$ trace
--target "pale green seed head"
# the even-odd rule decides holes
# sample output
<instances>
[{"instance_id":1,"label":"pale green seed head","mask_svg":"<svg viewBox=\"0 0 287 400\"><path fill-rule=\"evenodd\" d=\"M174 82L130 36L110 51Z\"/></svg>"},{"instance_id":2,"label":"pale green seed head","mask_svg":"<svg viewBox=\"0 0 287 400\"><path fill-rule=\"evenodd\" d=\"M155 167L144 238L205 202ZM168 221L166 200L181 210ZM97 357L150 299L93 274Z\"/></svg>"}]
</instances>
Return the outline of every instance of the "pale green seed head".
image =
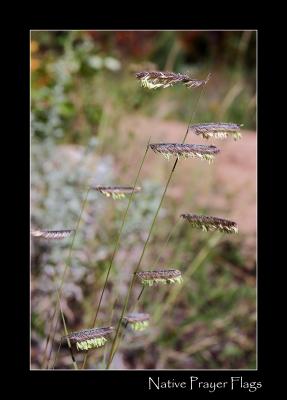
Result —
<instances>
[{"instance_id":1,"label":"pale green seed head","mask_svg":"<svg viewBox=\"0 0 287 400\"><path fill-rule=\"evenodd\" d=\"M177 283L181 283L182 281L182 277L180 276L172 278L165 278L167 279L162 278L158 278L144 279L141 281L142 285L147 286L152 286L161 284L163 285Z\"/></svg>"},{"instance_id":2,"label":"pale green seed head","mask_svg":"<svg viewBox=\"0 0 287 400\"><path fill-rule=\"evenodd\" d=\"M141 331L146 329L149 325L149 321L136 321L138 322L134 322L130 323L131 328L135 331Z\"/></svg>"},{"instance_id":3,"label":"pale green seed head","mask_svg":"<svg viewBox=\"0 0 287 400\"><path fill-rule=\"evenodd\" d=\"M76 345L77 350L84 350L86 351L90 349L101 347L104 345L107 340L105 337L100 337L98 338L88 339L84 341L80 342L77 342Z\"/></svg>"},{"instance_id":4,"label":"pale green seed head","mask_svg":"<svg viewBox=\"0 0 287 400\"><path fill-rule=\"evenodd\" d=\"M242 134L239 132L235 132L233 136L234 140L236 141L242 138Z\"/></svg>"},{"instance_id":5,"label":"pale green seed head","mask_svg":"<svg viewBox=\"0 0 287 400\"><path fill-rule=\"evenodd\" d=\"M114 200L121 199L125 198L125 194L123 193L112 193L112 196Z\"/></svg>"},{"instance_id":6,"label":"pale green seed head","mask_svg":"<svg viewBox=\"0 0 287 400\"><path fill-rule=\"evenodd\" d=\"M152 81L148 78L150 77L144 77L146 78L142 78L141 81L142 86L145 87L149 89L156 89L161 87L166 88L170 86L172 86L172 84L168 83L156 83L156 81Z\"/></svg>"}]
</instances>

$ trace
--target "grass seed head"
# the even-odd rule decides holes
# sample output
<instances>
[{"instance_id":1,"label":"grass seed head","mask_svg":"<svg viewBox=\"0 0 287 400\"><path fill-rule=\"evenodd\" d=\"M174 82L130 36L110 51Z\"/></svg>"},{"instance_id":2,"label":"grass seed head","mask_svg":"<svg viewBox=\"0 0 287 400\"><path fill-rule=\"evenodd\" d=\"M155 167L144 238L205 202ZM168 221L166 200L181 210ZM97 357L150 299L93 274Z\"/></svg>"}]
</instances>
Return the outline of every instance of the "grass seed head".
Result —
<instances>
[{"instance_id":1,"label":"grass seed head","mask_svg":"<svg viewBox=\"0 0 287 400\"><path fill-rule=\"evenodd\" d=\"M51 240L58 240L66 238L70 236L74 231L75 230L70 230L66 229L68 230L32 230L31 233L32 236L37 238L41 238Z\"/></svg>"},{"instance_id":2,"label":"grass seed head","mask_svg":"<svg viewBox=\"0 0 287 400\"><path fill-rule=\"evenodd\" d=\"M139 187L133 187L135 188L128 186L94 186L96 187L92 187L92 189L98 191L107 197L111 197L114 199L121 199L125 198L127 194L136 193L140 191L142 189Z\"/></svg>"},{"instance_id":3,"label":"grass seed head","mask_svg":"<svg viewBox=\"0 0 287 400\"><path fill-rule=\"evenodd\" d=\"M189 127L189 130L193 132L197 135L201 135L205 139L213 138L218 139L225 139L230 136L232 136L234 140L239 140L242 136L240 132L240 127L244 125L240 125L233 123L203 123L201 124L195 124Z\"/></svg>"},{"instance_id":4,"label":"grass seed head","mask_svg":"<svg viewBox=\"0 0 287 400\"><path fill-rule=\"evenodd\" d=\"M88 350L104 346L107 341L107 336L115 329L112 327L105 327L103 328L96 328L83 330L69 334L68 337L72 345L74 345L78 351L88 351ZM63 337L67 339L67 336Z\"/></svg>"},{"instance_id":5,"label":"grass seed head","mask_svg":"<svg viewBox=\"0 0 287 400\"><path fill-rule=\"evenodd\" d=\"M165 269L167 270L147 271L142 271L137 273L137 277L139 278L142 285L145 286L151 286L161 284L167 284L182 283L182 276L180 271L175 269Z\"/></svg>"},{"instance_id":6,"label":"grass seed head","mask_svg":"<svg viewBox=\"0 0 287 400\"><path fill-rule=\"evenodd\" d=\"M218 231L226 233L238 233L238 228L237 223L232 221L216 217L210 216L197 215L193 214L186 213L181 215L181 217L188 221L191 225L195 228L201 229L206 232L209 231Z\"/></svg>"},{"instance_id":7,"label":"grass seed head","mask_svg":"<svg viewBox=\"0 0 287 400\"><path fill-rule=\"evenodd\" d=\"M136 73L136 78L140 80L142 86L148 88L148 89L167 88L179 83L184 84L187 88L198 87L204 85L208 82L210 75L204 80L200 80L192 78L189 75L185 74L171 72L153 71L142 71Z\"/></svg>"},{"instance_id":8,"label":"grass seed head","mask_svg":"<svg viewBox=\"0 0 287 400\"><path fill-rule=\"evenodd\" d=\"M201 160L205 160L209 162L209 163L213 162L215 154L219 153L221 151L215 146L211 146L196 144L190 144L168 143L156 143L154 144L150 144L150 148L156 153L162 154L168 160L173 156L177 157L178 159L197 158Z\"/></svg>"},{"instance_id":9,"label":"grass seed head","mask_svg":"<svg viewBox=\"0 0 287 400\"><path fill-rule=\"evenodd\" d=\"M150 315L146 313L130 313L124 317L124 320L127 321L132 330L137 331L141 331L146 329L149 325L149 323Z\"/></svg>"}]
</instances>

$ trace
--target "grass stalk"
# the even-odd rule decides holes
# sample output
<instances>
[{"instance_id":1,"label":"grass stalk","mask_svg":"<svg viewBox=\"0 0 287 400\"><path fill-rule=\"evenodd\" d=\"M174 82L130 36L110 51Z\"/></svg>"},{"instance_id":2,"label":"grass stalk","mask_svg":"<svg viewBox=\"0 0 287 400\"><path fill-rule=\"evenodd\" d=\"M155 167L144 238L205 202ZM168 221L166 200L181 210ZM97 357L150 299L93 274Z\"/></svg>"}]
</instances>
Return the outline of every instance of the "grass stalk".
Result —
<instances>
[{"instance_id":1,"label":"grass stalk","mask_svg":"<svg viewBox=\"0 0 287 400\"><path fill-rule=\"evenodd\" d=\"M55 309L50 322L49 331L45 346L43 359L42 366L44 366L46 362L47 358L47 350L51 337L54 322L56 317L58 321L58 315L60 307L59 299L61 298L63 285L65 280L66 274L71 265L72 256L72 252L75 240L76 234L77 234L80 223L82 217L83 211L87 202L88 196L90 189L88 186L82 205L80 213L78 218L76 227L69 250L69 252L63 274L61 278L60 284L57 290L57 300L56 304ZM57 322L56 322L52 338L51 346L52 348L55 336L57 327ZM48 359L47 368L49 363ZM51 352L49 358L50 360Z\"/></svg>"},{"instance_id":2,"label":"grass stalk","mask_svg":"<svg viewBox=\"0 0 287 400\"><path fill-rule=\"evenodd\" d=\"M142 168L148 152L151 138L151 136L148 141L146 149L139 168L133 185L133 189L131 195L130 195L128 203L117 238L116 242L112 256L108 269L105 280L104 284L94 318L91 327L94 328L96 324L97 318L99 312L103 297L104 293L106 289L110 273L116 254L119 247L120 241L128 212L133 199L135 194L134 189L136 187ZM85 356L82 367L82 369L84 369L87 361L88 356L88 352Z\"/></svg>"},{"instance_id":3,"label":"grass stalk","mask_svg":"<svg viewBox=\"0 0 287 400\"><path fill-rule=\"evenodd\" d=\"M154 265L157 266L158 263L166 248L172 236L176 230L176 229L181 221L178 219L171 229L167 236L167 237L162 247L161 246L161 250ZM132 312L133 312L138 302L143 294L144 290L146 286L143 286L137 298L137 299L136 303Z\"/></svg>"},{"instance_id":4,"label":"grass stalk","mask_svg":"<svg viewBox=\"0 0 287 400\"><path fill-rule=\"evenodd\" d=\"M55 356L54 361L52 367L53 371L55 368L55 366L57 362L59 354L62 344L62 339L61 339L56 353Z\"/></svg>"},{"instance_id":5,"label":"grass stalk","mask_svg":"<svg viewBox=\"0 0 287 400\"><path fill-rule=\"evenodd\" d=\"M74 356L72 348L69 337L68 338L68 333L64 316L63 311L61 305L60 295L58 289L57 291L57 296L60 309L60 311L64 328L65 334L67 338L67 341L69 348L72 360L74 369L78 369L76 361L74 357Z\"/></svg>"},{"instance_id":6,"label":"grass stalk","mask_svg":"<svg viewBox=\"0 0 287 400\"><path fill-rule=\"evenodd\" d=\"M122 310L120 318L117 325L115 336L113 340L109 358L106 368L108 370L115 354L116 350L117 340L119 333L122 321L127 308L132 289L136 278L136 274L140 267L145 251L153 230L155 223L163 202L164 198L176 167L178 161L178 157L174 163L174 164L170 173L163 192L159 205L157 209L154 217L146 240L138 263L134 271L133 276L131 280ZM191 117L186 130L182 143L184 144L187 137L189 131L189 127L194 117L197 106L203 91L203 85L198 97Z\"/></svg>"}]
</instances>

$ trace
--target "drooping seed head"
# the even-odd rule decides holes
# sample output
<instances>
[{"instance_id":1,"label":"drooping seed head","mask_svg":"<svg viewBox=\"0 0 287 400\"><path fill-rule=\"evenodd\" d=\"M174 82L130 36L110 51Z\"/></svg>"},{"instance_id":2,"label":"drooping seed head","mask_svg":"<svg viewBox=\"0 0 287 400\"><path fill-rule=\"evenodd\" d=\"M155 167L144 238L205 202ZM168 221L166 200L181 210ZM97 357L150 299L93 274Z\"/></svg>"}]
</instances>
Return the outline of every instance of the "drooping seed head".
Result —
<instances>
[{"instance_id":1,"label":"drooping seed head","mask_svg":"<svg viewBox=\"0 0 287 400\"><path fill-rule=\"evenodd\" d=\"M166 284L181 283L182 281L182 276L180 271L175 269L165 269L167 270L147 271L142 271L137 273L137 277L139 278L142 285L145 286L151 286L159 284Z\"/></svg>"},{"instance_id":2,"label":"drooping seed head","mask_svg":"<svg viewBox=\"0 0 287 400\"><path fill-rule=\"evenodd\" d=\"M76 230L32 230L31 233L32 236L38 238L42 238L50 240L58 240L66 238L70 236Z\"/></svg>"},{"instance_id":3,"label":"drooping seed head","mask_svg":"<svg viewBox=\"0 0 287 400\"><path fill-rule=\"evenodd\" d=\"M221 151L215 146L211 146L196 144L190 144L168 143L156 143L154 144L150 144L150 148L156 153L162 154L165 158L169 160L173 155L179 159L193 158L197 158L202 160L206 160L209 162L213 162L215 154L219 153Z\"/></svg>"},{"instance_id":4,"label":"drooping seed head","mask_svg":"<svg viewBox=\"0 0 287 400\"><path fill-rule=\"evenodd\" d=\"M142 86L149 89L166 88L174 85L180 83L184 84L187 88L198 87L206 84L210 77L210 73L205 80L200 80L192 78L189 75L185 74L171 72L153 71L142 71L136 73L136 78L140 80Z\"/></svg>"},{"instance_id":5,"label":"drooping seed head","mask_svg":"<svg viewBox=\"0 0 287 400\"><path fill-rule=\"evenodd\" d=\"M232 221L216 217L210 216L197 215L193 214L186 213L181 215L181 217L188 221L191 225L195 228L201 229L206 232L209 231L218 231L228 233L238 233L238 227L236 223Z\"/></svg>"},{"instance_id":6,"label":"drooping seed head","mask_svg":"<svg viewBox=\"0 0 287 400\"><path fill-rule=\"evenodd\" d=\"M124 320L128 323L132 330L137 331L141 331L145 329L149 326L149 323L150 315L146 313L130 313L124 317Z\"/></svg>"},{"instance_id":7,"label":"drooping seed head","mask_svg":"<svg viewBox=\"0 0 287 400\"><path fill-rule=\"evenodd\" d=\"M106 327L102 328L96 328L83 330L69 334L68 336L64 336L64 338L69 338L71 344L75 346L78 351L87 351L90 349L101 347L107 342L107 337L114 329L114 327Z\"/></svg>"},{"instance_id":8,"label":"drooping seed head","mask_svg":"<svg viewBox=\"0 0 287 400\"><path fill-rule=\"evenodd\" d=\"M141 187L133 187L135 188L128 186L93 186L95 187L91 187L91 189L98 191L107 197L111 197L114 199L120 199L125 198L127 194L138 193L141 189Z\"/></svg>"},{"instance_id":9,"label":"drooping seed head","mask_svg":"<svg viewBox=\"0 0 287 400\"><path fill-rule=\"evenodd\" d=\"M205 139L213 138L218 139L225 139L229 136L232 136L236 140L240 139L242 136L240 132L240 127L244 125L241 125L233 123L203 123L201 124L195 124L189 127L189 130L193 132L197 135L201 135Z\"/></svg>"}]
</instances>

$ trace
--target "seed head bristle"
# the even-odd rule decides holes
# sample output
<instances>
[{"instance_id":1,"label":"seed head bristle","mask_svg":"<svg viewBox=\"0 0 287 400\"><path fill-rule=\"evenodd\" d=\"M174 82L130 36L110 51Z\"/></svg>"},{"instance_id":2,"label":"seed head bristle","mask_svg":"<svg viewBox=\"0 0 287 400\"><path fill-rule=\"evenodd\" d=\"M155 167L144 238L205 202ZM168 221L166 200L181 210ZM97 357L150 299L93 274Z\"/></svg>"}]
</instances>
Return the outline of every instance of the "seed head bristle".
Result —
<instances>
[{"instance_id":1,"label":"seed head bristle","mask_svg":"<svg viewBox=\"0 0 287 400\"><path fill-rule=\"evenodd\" d=\"M124 317L124 320L128 323L132 330L137 331L141 331L145 329L149 326L149 323L150 315L146 313L130 313Z\"/></svg>"},{"instance_id":2,"label":"seed head bristle","mask_svg":"<svg viewBox=\"0 0 287 400\"><path fill-rule=\"evenodd\" d=\"M240 130L241 125L233 123L203 123L201 124L195 124L189 127L189 130L193 132L197 135L201 135L205 139L213 138L218 139L225 139L229 136L232 136L234 140L239 140L242 136Z\"/></svg>"},{"instance_id":3,"label":"seed head bristle","mask_svg":"<svg viewBox=\"0 0 287 400\"><path fill-rule=\"evenodd\" d=\"M159 284L166 284L181 283L182 281L182 276L180 271L175 269L165 269L167 270L145 271L137 272L137 276L140 280L141 284L145 286L151 286Z\"/></svg>"},{"instance_id":4,"label":"seed head bristle","mask_svg":"<svg viewBox=\"0 0 287 400\"><path fill-rule=\"evenodd\" d=\"M133 187L135 188L128 186L92 186L91 189L98 191L107 197L111 197L114 199L120 199L125 198L127 194L136 193L140 191L141 191L141 187Z\"/></svg>"},{"instance_id":5,"label":"seed head bristle","mask_svg":"<svg viewBox=\"0 0 287 400\"><path fill-rule=\"evenodd\" d=\"M106 327L102 328L96 328L83 330L69 334L68 336L64 336L64 338L69 338L72 345L75 345L78 351L87 351L90 349L101 347L107 342L107 337L114 329L114 327Z\"/></svg>"},{"instance_id":6,"label":"seed head bristle","mask_svg":"<svg viewBox=\"0 0 287 400\"><path fill-rule=\"evenodd\" d=\"M193 214L186 213L181 215L181 217L188 221L191 225L195 228L201 229L206 232L209 231L218 231L227 233L231 234L232 233L238 233L238 228L237 223L232 221L216 217L210 216L197 215Z\"/></svg>"},{"instance_id":7,"label":"seed head bristle","mask_svg":"<svg viewBox=\"0 0 287 400\"><path fill-rule=\"evenodd\" d=\"M31 233L32 236L38 238L42 238L50 240L58 240L66 238L70 236L75 230L70 230L66 229L68 230L32 230Z\"/></svg>"},{"instance_id":8,"label":"seed head bristle","mask_svg":"<svg viewBox=\"0 0 287 400\"><path fill-rule=\"evenodd\" d=\"M196 158L210 162L208 163L213 162L215 154L219 153L221 151L215 146L211 146L196 144L190 144L168 143L157 143L153 144L150 144L150 148L156 153L162 154L165 158L169 160L173 155L179 159Z\"/></svg>"},{"instance_id":9,"label":"seed head bristle","mask_svg":"<svg viewBox=\"0 0 287 400\"><path fill-rule=\"evenodd\" d=\"M136 78L140 80L142 86L149 89L166 88L174 85L180 83L184 84L187 88L198 87L206 84L210 77L210 73L205 80L200 80L192 78L188 75L179 73L158 71L142 71L136 73Z\"/></svg>"}]
</instances>

